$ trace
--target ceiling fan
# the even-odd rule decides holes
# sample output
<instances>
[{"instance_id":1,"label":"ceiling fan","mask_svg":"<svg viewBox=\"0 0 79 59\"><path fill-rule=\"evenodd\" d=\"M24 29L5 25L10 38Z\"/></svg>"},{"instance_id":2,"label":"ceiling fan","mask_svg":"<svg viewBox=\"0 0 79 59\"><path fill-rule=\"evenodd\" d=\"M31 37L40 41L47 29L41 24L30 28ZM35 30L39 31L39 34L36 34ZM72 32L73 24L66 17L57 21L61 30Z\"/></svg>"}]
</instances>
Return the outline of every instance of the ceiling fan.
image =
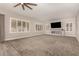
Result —
<instances>
[{"instance_id":1,"label":"ceiling fan","mask_svg":"<svg viewBox=\"0 0 79 59\"><path fill-rule=\"evenodd\" d=\"M37 6L37 4L33 3L19 3L14 6L15 7L20 6L21 5L23 10L25 10L25 7L29 8L31 10L33 9L29 6Z\"/></svg>"}]
</instances>

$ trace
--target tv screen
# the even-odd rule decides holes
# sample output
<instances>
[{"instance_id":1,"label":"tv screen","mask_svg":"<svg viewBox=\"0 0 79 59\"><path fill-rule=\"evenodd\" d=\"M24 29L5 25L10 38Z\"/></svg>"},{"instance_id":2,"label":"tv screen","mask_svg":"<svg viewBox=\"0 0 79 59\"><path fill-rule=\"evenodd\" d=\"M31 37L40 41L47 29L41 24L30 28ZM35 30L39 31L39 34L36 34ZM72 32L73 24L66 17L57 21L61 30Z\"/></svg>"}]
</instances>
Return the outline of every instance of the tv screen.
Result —
<instances>
[{"instance_id":1,"label":"tv screen","mask_svg":"<svg viewBox=\"0 0 79 59\"><path fill-rule=\"evenodd\" d=\"M51 28L61 28L61 22L53 22L55 23L51 23Z\"/></svg>"}]
</instances>

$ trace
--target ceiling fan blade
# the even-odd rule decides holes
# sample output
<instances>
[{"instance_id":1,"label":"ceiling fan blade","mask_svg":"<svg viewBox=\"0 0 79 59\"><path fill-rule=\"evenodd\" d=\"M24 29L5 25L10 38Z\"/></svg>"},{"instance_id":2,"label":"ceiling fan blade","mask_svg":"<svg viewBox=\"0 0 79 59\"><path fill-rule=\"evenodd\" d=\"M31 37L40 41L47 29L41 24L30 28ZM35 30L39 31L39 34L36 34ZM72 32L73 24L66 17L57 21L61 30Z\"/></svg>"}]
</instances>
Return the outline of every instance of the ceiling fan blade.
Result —
<instances>
[{"instance_id":1,"label":"ceiling fan blade","mask_svg":"<svg viewBox=\"0 0 79 59\"><path fill-rule=\"evenodd\" d=\"M32 8L28 6L28 5L24 3L25 6L32 10Z\"/></svg>"},{"instance_id":2,"label":"ceiling fan blade","mask_svg":"<svg viewBox=\"0 0 79 59\"><path fill-rule=\"evenodd\" d=\"M24 5L23 3L22 6L23 10L25 10Z\"/></svg>"},{"instance_id":3,"label":"ceiling fan blade","mask_svg":"<svg viewBox=\"0 0 79 59\"><path fill-rule=\"evenodd\" d=\"M22 4L20 3L17 4L13 7L16 7Z\"/></svg>"},{"instance_id":4,"label":"ceiling fan blade","mask_svg":"<svg viewBox=\"0 0 79 59\"><path fill-rule=\"evenodd\" d=\"M26 3L26 4L34 6L37 6L37 4L33 3Z\"/></svg>"}]
</instances>

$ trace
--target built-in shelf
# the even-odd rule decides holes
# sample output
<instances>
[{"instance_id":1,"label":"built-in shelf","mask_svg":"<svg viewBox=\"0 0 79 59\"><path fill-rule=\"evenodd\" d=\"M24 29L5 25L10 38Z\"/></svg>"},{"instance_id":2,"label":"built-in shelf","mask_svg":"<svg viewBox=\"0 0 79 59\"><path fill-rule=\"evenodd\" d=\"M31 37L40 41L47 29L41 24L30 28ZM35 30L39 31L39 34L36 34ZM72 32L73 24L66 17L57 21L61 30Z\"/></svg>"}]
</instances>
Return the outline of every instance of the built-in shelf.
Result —
<instances>
[{"instance_id":1,"label":"built-in shelf","mask_svg":"<svg viewBox=\"0 0 79 59\"><path fill-rule=\"evenodd\" d=\"M65 35L65 31L63 29L59 28L57 29L51 29L51 35L59 35L64 36Z\"/></svg>"}]
</instances>

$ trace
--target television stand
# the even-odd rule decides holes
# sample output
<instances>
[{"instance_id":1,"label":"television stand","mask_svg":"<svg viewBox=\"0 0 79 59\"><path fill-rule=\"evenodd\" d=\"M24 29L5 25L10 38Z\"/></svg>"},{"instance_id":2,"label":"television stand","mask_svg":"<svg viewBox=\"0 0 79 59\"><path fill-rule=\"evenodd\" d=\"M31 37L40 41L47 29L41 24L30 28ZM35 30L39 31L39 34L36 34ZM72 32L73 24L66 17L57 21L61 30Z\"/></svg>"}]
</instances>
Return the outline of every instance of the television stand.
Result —
<instances>
[{"instance_id":1,"label":"television stand","mask_svg":"<svg viewBox=\"0 0 79 59\"><path fill-rule=\"evenodd\" d=\"M51 35L55 35L64 36L65 34L65 33L64 29L58 28L54 29L51 29Z\"/></svg>"}]
</instances>

